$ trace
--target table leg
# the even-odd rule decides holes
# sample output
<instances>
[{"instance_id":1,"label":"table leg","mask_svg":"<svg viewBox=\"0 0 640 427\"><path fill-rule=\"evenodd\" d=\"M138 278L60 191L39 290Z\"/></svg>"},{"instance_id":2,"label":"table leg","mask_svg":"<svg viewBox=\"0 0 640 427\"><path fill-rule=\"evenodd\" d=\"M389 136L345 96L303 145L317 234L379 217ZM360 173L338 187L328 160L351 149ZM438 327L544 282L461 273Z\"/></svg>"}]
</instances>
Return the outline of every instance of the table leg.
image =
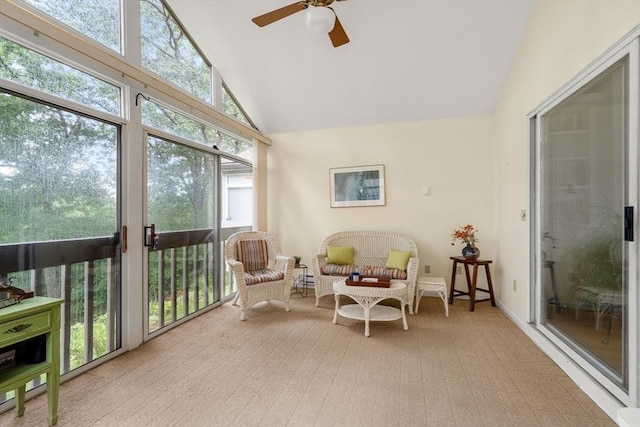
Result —
<instances>
[{"instance_id":1,"label":"table leg","mask_svg":"<svg viewBox=\"0 0 640 427\"><path fill-rule=\"evenodd\" d=\"M366 306L362 308L364 308L365 326L365 336L368 337L370 336L369 319L370 321L370 307L366 307Z\"/></svg>"},{"instance_id":2,"label":"table leg","mask_svg":"<svg viewBox=\"0 0 640 427\"><path fill-rule=\"evenodd\" d=\"M418 314L419 304L425 290L419 289L416 295L415 308L414 310L415 314Z\"/></svg>"},{"instance_id":3,"label":"table leg","mask_svg":"<svg viewBox=\"0 0 640 427\"><path fill-rule=\"evenodd\" d=\"M485 265L486 276L487 280L488 288L490 296L490 299L492 307L496 307L492 282L489 265Z\"/></svg>"},{"instance_id":4,"label":"table leg","mask_svg":"<svg viewBox=\"0 0 640 427\"><path fill-rule=\"evenodd\" d=\"M473 275L472 280L470 283L469 289L470 305L469 311L474 311L475 307L476 288L477 282L477 273L478 267L475 263L473 266Z\"/></svg>"},{"instance_id":5,"label":"table leg","mask_svg":"<svg viewBox=\"0 0 640 427\"><path fill-rule=\"evenodd\" d=\"M403 300L399 300L400 302L402 316L403 326L403 330L408 330L408 326L406 318L405 307L404 301Z\"/></svg>"},{"instance_id":6,"label":"table leg","mask_svg":"<svg viewBox=\"0 0 640 427\"><path fill-rule=\"evenodd\" d=\"M471 290L471 277L469 271L469 265L464 263L466 282L467 280L468 291L470 294Z\"/></svg>"},{"instance_id":7,"label":"table leg","mask_svg":"<svg viewBox=\"0 0 640 427\"><path fill-rule=\"evenodd\" d=\"M446 299L446 291L444 291L443 294L443 299L446 316L447 318L449 315L449 310L448 305Z\"/></svg>"},{"instance_id":8,"label":"table leg","mask_svg":"<svg viewBox=\"0 0 640 427\"><path fill-rule=\"evenodd\" d=\"M50 427L57 424L58 417L57 413L59 390L59 373L57 376L55 372L47 372L47 385L48 413L48 419Z\"/></svg>"},{"instance_id":9,"label":"table leg","mask_svg":"<svg viewBox=\"0 0 640 427\"><path fill-rule=\"evenodd\" d=\"M457 261L453 259L453 264L451 276L451 283L449 299L449 304L453 304L454 293L455 287L456 273Z\"/></svg>"},{"instance_id":10,"label":"table leg","mask_svg":"<svg viewBox=\"0 0 640 427\"><path fill-rule=\"evenodd\" d=\"M553 300L555 305L555 310L556 314L561 314L562 310L560 303L559 293L558 293L555 273L554 268L554 261L545 261L545 268L549 269L551 280L551 284L553 296Z\"/></svg>"},{"instance_id":11,"label":"table leg","mask_svg":"<svg viewBox=\"0 0 640 427\"><path fill-rule=\"evenodd\" d=\"M308 293L307 282L308 271L308 267L305 266L303 269L303 296L306 297Z\"/></svg>"},{"instance_id":12,"label":"table leg","mask_svg":"<svg viewBox=\"0 0 640 427\"><path fill-rule=\"evenodd\" d=\"M340 294L335 294L335 307L333 320L333 324L337 324L337 320L339 305Z\"/></svg>"},{"instance_id":13,"label":"table leg","mask_svg":"<svg viewBox=\"0 0 640 427\"><path fill-rule=\"evenodd\" d=\"M16 417L20 417L24 415L25 408L24 403L25 405L25 399L26 383L15 390L15 409Z\"/></svg>"}]
</instances>

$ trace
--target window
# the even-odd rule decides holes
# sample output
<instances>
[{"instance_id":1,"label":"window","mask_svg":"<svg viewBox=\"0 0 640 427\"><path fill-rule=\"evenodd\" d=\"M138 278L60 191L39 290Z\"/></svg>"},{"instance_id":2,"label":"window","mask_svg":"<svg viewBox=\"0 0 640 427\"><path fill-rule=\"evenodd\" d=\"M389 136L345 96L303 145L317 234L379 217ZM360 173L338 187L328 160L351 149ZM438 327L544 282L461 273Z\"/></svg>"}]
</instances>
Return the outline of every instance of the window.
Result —
<instances>
[{"instance_id":1,"label":"window","mask_svg":"<svg viewBox=\"0 0 640 427\"><path fill-rule=\"evenodd\" d=\"M91 0L91 7L86 7L88 0L23 0L36 8L105 46L119 53L121 52L120 0Z\"/></svg>"},{"instance_id":2,"label":"window","mask_svg":"<svg viewBox=\"0 0 640 427\"><path fill-rule=\"evenodd\" d=\"M255 129L256 127L253 123L248 117L227 88L223 83L222 92L222 106L223 112L233 117L239 121Z\"/></svg>"},{"instance_id":3,"label":"window","mask_svg":"<svg viewBox=\"0 0 640 427\"><path fill-rule=\"evenodd\" d=\"M250 165L228 159L223 159L221 167L222 173L222 227L229 227L250 226L253 221L253 170Z\"/></svg>"},{"instance_id":4,"label":"window","mask_svg":"<svg viewBox=\"0 0 640 427\"><path fill-rule=\"evenodd\" d=\"M0 36L0 77L35 89L115 115L120 115L120 88L105 82L69 66L33 51Z\"/></svg>"},{"instance_id":5,"label":"window","mask_svg":"<svg viewBox=\"0 0 640 427\"><path fill-rule=\"evenodd\" d=\"M140 13L141 25L141 61L143 66L200 99L210 104L212 100L212 83L210 67L182 28L176 21L170 12L160 0L141 0L141 9Z\"/></svg>"},{"instance_id":6,"label":"window","mask_svg":"<svg viewBox=\"0 0 640 427\"><path fill-rule=\"evenodd\" d=\"M142 117L143 124L155 127L157 129L164 131L191 141L197 142L210 147L216 146L219 150L251 159L253 152L253 144L243 140L234 137L213 127L185 116L160 105L149 101L143 102Z\"/></svg>"}]
</instances>

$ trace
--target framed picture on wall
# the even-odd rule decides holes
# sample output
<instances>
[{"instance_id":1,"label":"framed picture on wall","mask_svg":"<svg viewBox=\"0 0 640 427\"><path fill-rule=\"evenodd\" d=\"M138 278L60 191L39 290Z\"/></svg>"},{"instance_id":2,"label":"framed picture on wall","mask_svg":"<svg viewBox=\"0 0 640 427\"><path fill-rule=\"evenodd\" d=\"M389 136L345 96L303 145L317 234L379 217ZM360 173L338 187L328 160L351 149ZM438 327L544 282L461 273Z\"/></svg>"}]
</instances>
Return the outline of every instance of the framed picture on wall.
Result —
<instances>
[{"instance_id":1,"label":"framed picture on wall","mask_svg":"<svg viewBox=\"0 0 640 427\"><path fill-rule=\"evenodd\" d=\"M334 168L330 169L330 175L331 207L345 207L378 206L385 205L385 190L384 165L372 165L368 166L361 166L338 168Z\"/></svg>"}]
</instances>

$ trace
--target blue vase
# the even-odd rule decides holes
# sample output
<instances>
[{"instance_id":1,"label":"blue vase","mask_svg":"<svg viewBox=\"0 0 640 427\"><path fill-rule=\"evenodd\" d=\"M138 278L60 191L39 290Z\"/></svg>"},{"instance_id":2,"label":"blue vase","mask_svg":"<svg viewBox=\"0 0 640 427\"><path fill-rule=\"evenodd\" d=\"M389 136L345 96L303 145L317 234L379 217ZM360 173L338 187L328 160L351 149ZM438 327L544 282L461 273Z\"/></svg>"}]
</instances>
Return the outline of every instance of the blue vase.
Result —
<instances>
[{"instance_id":1,"label":"blue vase","mask_svg":"<svg viewBox=\"0 0 640 427\"><path fill-rule=\"evenodd\" d=\"M480 250L474 245L467 243L467 245L466 246L462 248L462 255L465 259L474 260L478 258L480 254Z\"/></svg>"}]
</instances>

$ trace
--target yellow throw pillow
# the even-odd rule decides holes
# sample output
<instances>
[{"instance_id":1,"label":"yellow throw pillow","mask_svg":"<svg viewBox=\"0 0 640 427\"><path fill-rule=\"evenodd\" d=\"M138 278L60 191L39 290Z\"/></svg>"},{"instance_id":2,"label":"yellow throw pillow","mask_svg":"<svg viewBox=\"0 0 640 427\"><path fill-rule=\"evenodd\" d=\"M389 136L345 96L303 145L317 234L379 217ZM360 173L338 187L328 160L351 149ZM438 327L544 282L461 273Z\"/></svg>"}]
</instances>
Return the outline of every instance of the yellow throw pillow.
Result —
<instances>
[{"instance_id":1,"label":"yellow throw pillow","mask_svg":"<svg viewBox=\"0 0 640 427\"><path fill-rule=\"evenodd\" d=\"M351 265L353 263L354 255L354 247L328 246L327 247L327 264L347 265Z\"/></svg>"},{"instance_id":2,"label":"yellow throw pillow","mask_svg":"<svg viewBox=\"0 0 640 427\"><path fill-rule=\"evenodd\" d=\"M386 268L395 269L399 269L403 271L406 271L408 261L411 255L411 251L403 251L399 250L391 249L386 263Z\"/></svg>"}]
</instances>

